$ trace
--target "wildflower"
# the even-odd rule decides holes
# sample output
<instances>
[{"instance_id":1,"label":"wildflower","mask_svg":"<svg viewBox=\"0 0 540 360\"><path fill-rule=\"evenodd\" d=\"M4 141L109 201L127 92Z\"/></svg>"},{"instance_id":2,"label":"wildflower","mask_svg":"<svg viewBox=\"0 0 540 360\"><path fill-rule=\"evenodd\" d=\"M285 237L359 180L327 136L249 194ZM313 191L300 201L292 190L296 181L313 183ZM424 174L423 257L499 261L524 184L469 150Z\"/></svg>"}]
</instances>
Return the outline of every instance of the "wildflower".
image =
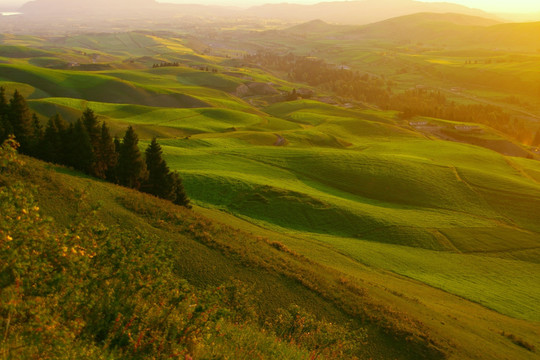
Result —
<instances>
[{"instance_id":1,"label":"wildflower","mask_svg":"<svg viewBox=\"0 0 540 360\"><path fill-rule=\"evenodd\" d=\"M9 234L8 236L7 234L6 239L8 242L13 240L13 239Z\"/></svg>"},{"instance_id":2,"label":"wildflower","mask_svg":"<svg viewBox=\"0 0 540 360\"><path fill-rule=\"evenodd\" d=\"M37 206L34 206L32 210L36 212L40 210L41 209Z\"/></svg>"},{"instance_id":3,"label":"wildflower","mask_svg":"<svg viewBox=\"0 0 540 360\"><path fill-rule=\"evenodd\" d=\"M22 213L26 215L27 213L28 215L28 211L26 209L22 209Z\"/></svg>"}]
</instances>

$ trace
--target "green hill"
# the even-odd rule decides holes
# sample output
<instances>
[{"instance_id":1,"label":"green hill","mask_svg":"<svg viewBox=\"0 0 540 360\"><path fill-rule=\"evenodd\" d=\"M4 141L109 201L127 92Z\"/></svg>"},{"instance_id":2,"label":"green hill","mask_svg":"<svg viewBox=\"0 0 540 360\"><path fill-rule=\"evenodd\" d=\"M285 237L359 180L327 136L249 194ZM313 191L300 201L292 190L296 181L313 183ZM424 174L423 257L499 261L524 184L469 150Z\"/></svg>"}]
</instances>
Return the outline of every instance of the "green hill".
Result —
<instances>
[{"instance_id":1,"label":"green hill","mask_svg":"<svg viewBox=\"0 0 540 360\"><path fill-rule=\"evenodd\" d=\"M150 196L82 176L67 169L45 164L29 158L14 160L2 149L0 175L2 258L17 267L18 273L43 279L37 288L30 279L22 278L24 300L48 305L37 313L19 302L10 276L2 278L3 298L14 306L3 346L8 355L20 358L30 357L37 345L41 354L94 358L98 354L112 358L144 358L145 354L157 354L151 339L160 339L162 348L204 358L217 354L247 359L254 355L269 359L292 358L304 359L328 339L329 348L317 350L324 359L349 358L354 355L363 358L385 354L404 359L441 356L427 334L411 325L393 323L390 311L387 318L358 286L342 282L344 274L312 262L276 241L204 216L204 209L187 210ZM300 325L282 323L275 316L279 309L293 309L290 304L296 304L307 310ZM25 332L32 330L45 323L39 338L28 337ZM333 345L335 335L352 337L337 348ZM43 256L33 267L27 268L25 261L31 261L37 255L34 245ZM62 313L58 302L71 301L71 313ZM56 274L50 263L68 271L67 275ZM187 315L191 321L174 323L174 317ZM56 339L45 347L39 345L43 339ZM339 326L353 326L345 336ZM36 317L31 323L24 322L24 316ZM310 313L333 324L315 320ZM2 274L10 274L9 268L2 266ZM158 358L166 358L169 354L157 352ZM118 333L118 321L126 328ZM78 318L76 325L71 324L73 315ZM367 330L369 342L362 341ZM406 334L417 339L405 341ZM176 336L178 344L169 343ZM84 301L75 299L85 295ZM31 237L36 243L27 243Z\"/></svg>"},{"instance_id":2,"label":"green hill","mask_svg":"<svg viewBox=\"0 0 540 360\"><path fill-rule=\"evenodd\" d=\"M25 167L0 171L1 191L16 191L15 181L22 184L24 199L35 197L42 215L52 217L46 240L66 232L54 253L62 257L62 248L87 249L90 243L78 243L72 238L93 239L106 245L97 257L81 263L98 279L116 278L113 288L104 285L91 302L78 308L86 321L104 307L108 314L102 324L82 325L75 339L74 358L89 348L89 359L113 345L112 358L145 356L131 352L146 327L163 341L159 300L148 293L163 294L172 304L175 291L160 281L160 274L178 288L187 279L184 298L203 298L202 309L219 309L219 316L209 310L209 329L198 342L202 359L220 355L236 358L310 358L313 344L327 340L308 337L275 341L275 335L301 332L279 329L275 313L296 304L323 321L318 329L328 329L329 322L339 325L332 334L354 333L360 340L353 352L360 358L530 359L537 357L540 290L536 277L540 270L540 167L534 150L485 125L423 117L404 118L402 113L333 95L330 87L315 88L310 100L283 101L286 92L307 86L278 78L291 78L236 59L217 58L184 49L184 40L170 35L130 34L89 34L57 40L55 56L8 58L0 67L0 86L20 90L43 122L58 112L72 123L88 107L110 126L113 135L121 135L129 124L135 127L143 150L153 137L158 137L169 167L179 172L194 206L193 212L107 183L95 181L70 170L25 158ZM401 80L397 89L417 80L397 66L416 68L428 82L440 76L457 67L454 77L482 68L483 64L457 64L434 52L412 54L407 46L402 54L389 54L388 49L362 50L361 59ZM110 70L89 71L46 68L58 59L81 55L92 49ZM469 32L473 18L450 15L443 26L424 13L414 30L434 37L456 27ZM257 95L237 98L235 88L249 82L262 82L282 92L274 99ZM221 285L231 286L230 277L252 287L242 293L240 306L214 294ZM125 327L136 313L139 329L130 336L110 336L119 312ZM475 101L475 97L458 89L446 89L450 101ZM383 26L382 37L413 20L395 19ZM181 58L179 66L151 67L154 60L171 61ZM189 315L190 305L182 300L186 313L170 305L178 319ZM47 307L68 300L65 294L48 298ZM180 351L193 351L193 341L183 336ZM124 310L124 289L138 300ZM95 209L95 224L76 226ZM498 74L509 64L484 64ZM74 278L62 278L84 298ZM323 354L322 358L352 358L338 352ZM8 211L27 211L35 205L30 198L28 204ZM75 330L75 314L65 317L71 322L65 333ZM39 40L9 37L6 41L32 43ZM240 310L254 304L255 319ZM360 50L343 51L343 57L355 57ZM218 340L217 321L227 331ZM320 38L330 49L337 39ZM308 25L323 29L328 26L316 22ZM139 284L142 291L120 284ZM536 123L529 118L524 133ZM19 348L16 335L9 346ZM487 31L504 25L482 26ZM4 221L18 219L13 212ZM280 47L291 39L279 38ZM531 77L520 73L519 80Z\"/></svg>"}]
</instances>

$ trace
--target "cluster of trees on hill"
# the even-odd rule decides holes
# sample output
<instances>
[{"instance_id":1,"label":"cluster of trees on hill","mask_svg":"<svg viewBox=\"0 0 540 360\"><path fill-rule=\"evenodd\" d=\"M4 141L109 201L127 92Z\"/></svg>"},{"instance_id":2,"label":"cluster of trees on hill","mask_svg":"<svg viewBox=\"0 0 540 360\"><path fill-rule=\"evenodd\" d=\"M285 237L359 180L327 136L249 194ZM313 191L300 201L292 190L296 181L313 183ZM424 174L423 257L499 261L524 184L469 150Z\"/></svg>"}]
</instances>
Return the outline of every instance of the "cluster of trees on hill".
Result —
<instances>
[{"instance_id":1,"label":"cluster of trees on hill","mask_svg":"<svg viewBox=\"0 0 540 360\"><path fill-rule=\"evenodd\" d=\"M390 97L388 103L383 105L383 108L401 111L403 118L411 118L415 116L426 116L462 122L471 122L485 124L509 135L517 139L522 140L525 132L525 124L519 119L515 118L498 106L487 104L458 104L449 100L439 91L422 88L410 90Z\"/></svg>"},{"instance_id":2,"label":"cluster of trees on hill","mask_svg":"<svg viewBox=\"0 0 540 360\"><path fill-rule=\"evenodd\" d=\"M72 167L75 169L104 180L145 192L170 201L176 204L189 207L189 200L184 190L181 178L177 172L171 172L164 159L161 147L154 138L147 148L143 158L138 146L138 137L131 125L127 130L122 140L112 137L106 122L101 123L91 109L86 109L77 121L69 124L58 114L50 118L44 129L36 115L31 112L24 97L16 90L8 103L6 100L4 88L0 88L0 144L12 134L20 144L20 152L47 161Z\"/></svg>"},{"instance_id":3,"label":"cluster of trees on hill","mask_svg":"<svg viewBox=\"0 0 540 360\"><path fill-rule=\"evenodd\" d=\"M163 62L159 63L153 64L152 68L169 67L178 67L179 65L179 63L177 62Z\"/></svg>"},{"instance_id":4,"label":"cluster of trees on hill","mask_svg":"<svg viewBox=\"0 0 540 360\"><path fill-rule=\"evenodd\" d=\"M322 60L310 57L301 56L297 56L293 54L281 55L274 54L270 52L260 52L256 54L244 56L244 61L258 64L276 70L286 72L291 80L308 84L312 86L318 86L323 89L331 91L340 96L373 103L386 102L390 95L390 90L388 84L383 78L351 70L342 66L328 64Z\"/></svg>"},{"instance_id":5,"label":"cluster of trees on hill","mask_svg":"<svg viewBox=\"0 0 540 360\"><path fill-rule=\"evenodd\" d=\"M414 89L400 93L392 93L391 82L385 81L383 77L378 77L351 70L345 67L328 64L319 59L291 54L279 55L268 52L260 52L256 54L244 56L244 61L287 73L291 80L319 87L324 90L330 91L339 96L360 101L368 102L384 109L401 111L404 118L410 118L416 116L427 116L462 122L473 122L486 124L515 138L520 141L530 141L525 131L526 127L523 121L511 115L498 106L486 104L459 104L449 101L438 91L426 89ZM289 94L288 101L297 99L297 94Z\"/></svg>"}]
</instances>

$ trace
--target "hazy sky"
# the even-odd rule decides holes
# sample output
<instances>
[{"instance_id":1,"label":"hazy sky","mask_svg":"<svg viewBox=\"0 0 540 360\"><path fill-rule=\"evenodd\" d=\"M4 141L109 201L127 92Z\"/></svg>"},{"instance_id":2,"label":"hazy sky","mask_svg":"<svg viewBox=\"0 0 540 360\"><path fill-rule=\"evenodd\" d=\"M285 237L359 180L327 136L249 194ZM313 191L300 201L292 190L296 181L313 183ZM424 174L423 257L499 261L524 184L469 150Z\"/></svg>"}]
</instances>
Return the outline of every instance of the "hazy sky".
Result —
<instances>
[{"instance_id":1,"label":"hazy sky","mask_svg":"<svg viewBox=\"0 0 540 360\"><path fill-rule=\"evenodd\" d=\"M458 3L467 6L484 10L491 12L531 13L532 12L540 13L540 0L514 0L510 1L506 0L422 0L426 2L449 2ZM281 3L286 2L295 3L310 4L324 1L322 0L158 0L159 2L180 3L195 3L208 4L231 5L246 7L267 3ZM28 0L0 0L0 7L11 7L21 5Z\"/></svg>"}]
</instances>

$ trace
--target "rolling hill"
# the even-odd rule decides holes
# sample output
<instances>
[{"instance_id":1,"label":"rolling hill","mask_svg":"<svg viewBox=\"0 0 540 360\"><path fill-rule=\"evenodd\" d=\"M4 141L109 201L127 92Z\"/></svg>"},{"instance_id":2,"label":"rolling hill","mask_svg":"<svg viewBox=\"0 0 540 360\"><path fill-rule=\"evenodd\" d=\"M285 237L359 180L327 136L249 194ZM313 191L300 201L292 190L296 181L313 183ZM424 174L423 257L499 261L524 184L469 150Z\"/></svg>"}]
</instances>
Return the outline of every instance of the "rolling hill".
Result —
<instances>
[{"instance_id":1,"label":"rolling hill","mask_svg":"<svg viewBox=\"0 0 540 360\"><path fill-rule=\"evenodd\" d=\"M496 49L500 51L524 51L535 52L537 47L535 36L540 30L540 23L514 23L502 24L493 19L450 13L443 14L429 13L419 13L411 15L403 16L368 25L346 32L345 36L357 39L418 42L422 42L430 44L444 44L448 47L457 48Z\"/></svg>"},{"instance_id":2,"label":"rolling hill","mask_svg":"<svg viewBox=\"0 0 540 360\"><path fill-rule=\"evenodd\" d=\"M218 285L229 277L239 278L263 293L256 299L257 307L271 312L295 302L320 317L345 324L349 318L369 335L364 349L357 354L361 358L448 358L453 359L514 358L532 359L537 356L540 289L536 280L540 269L540 164L532 150L486 125L423 117L404 118L401 113L333 96L331 89L313 88L312 99L285 100L287 93L306 85L287 80L287 75L236 59L196 53L177 35L138 33L119 34L87 34L59 39L5 36L4 46L19 46L23 43L39 44L40 51L1 57L0 86L21 90L43 122L57 112L74 122L88 106L120 136L130 123L139 132L141 150L157 135L169 167L180 172L186 189L195 206L192 212L116 186L93 180L67 169L26 159L28 169L2 176L2 186L13 179L39 187L35 195L44 214L66 228L75 215L74 197L84 191L86 205L101 204L100 222L130 239L143 237L146 251L152 242L160 245L155 256L172 259L172 277L186 279L197 286ZM431 27L442 29L438 36L452 29L495 31L509 25L490 25L490 20L454 15L417 14L363 27L359 29L391 37L395 30L422 33ZM84 58L84 53L99 53L108 70L54 69L43 67L52 59L68 61L74 56ZM256 81L276 90L276 95L254 94L239 99L236 88ZM316 21L292 31L335 31L336 26ZM179 62L178 66L152 67L156 60ZM504 146L515 148L523 157L505 155ZM377 48L365 56L371 58L387 57ZM405 54L418 62L428 55ZM136 259L142 256L138 249L129 248ZM318 37L332 45L337 40Z\"/></svg>"}]
</instances>

